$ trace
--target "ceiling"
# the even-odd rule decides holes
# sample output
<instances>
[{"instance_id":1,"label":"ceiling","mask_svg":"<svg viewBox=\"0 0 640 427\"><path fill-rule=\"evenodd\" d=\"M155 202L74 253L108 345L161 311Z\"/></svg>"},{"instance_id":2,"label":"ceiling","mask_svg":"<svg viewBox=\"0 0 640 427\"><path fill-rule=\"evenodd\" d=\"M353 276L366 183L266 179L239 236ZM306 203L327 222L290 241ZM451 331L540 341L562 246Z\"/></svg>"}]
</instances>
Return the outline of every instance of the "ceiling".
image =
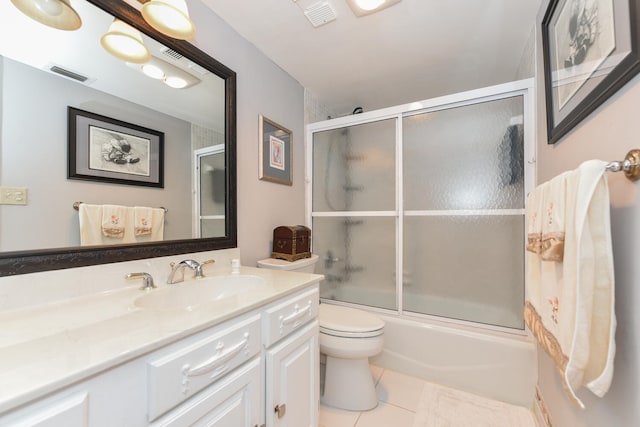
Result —
<instances>
[{"instance_id":1,"label":"ceiling","mask_svg":"<svg viewBox=\"0 0 640 427\"><path fill-rule=\"evenodd\" d=\"M375 14L357 18L344 0L327 0L334 8L337 19L316 28L305 17L303 10L322 0L264 0L254 1L202 0L214 12L298 81L336 115L350 113L359 105L367 111L514 80L526 46L530 39L541 0L404 0Z\"/></svg>"}]
</instances>

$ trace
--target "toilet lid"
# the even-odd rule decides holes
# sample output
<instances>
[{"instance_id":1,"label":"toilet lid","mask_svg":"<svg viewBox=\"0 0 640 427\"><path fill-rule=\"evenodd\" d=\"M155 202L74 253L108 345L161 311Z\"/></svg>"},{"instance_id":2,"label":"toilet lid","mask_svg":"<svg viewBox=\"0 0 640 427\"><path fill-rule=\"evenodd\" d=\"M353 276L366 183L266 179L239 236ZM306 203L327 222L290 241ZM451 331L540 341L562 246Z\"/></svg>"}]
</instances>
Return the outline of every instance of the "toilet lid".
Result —
<instances>
[{"instance_id":1,"label":"toilet lid","mask_svg":"<svg viewBox=\"0 0 640 427\"><path fill-rule=\"evenodd\" d=\"M362 310L330 304L324 303L319 305L319 320L320 332L335 336L356 337L368 337L381 335L385 324L381 319Z\"/></svg>"}]
</instances>

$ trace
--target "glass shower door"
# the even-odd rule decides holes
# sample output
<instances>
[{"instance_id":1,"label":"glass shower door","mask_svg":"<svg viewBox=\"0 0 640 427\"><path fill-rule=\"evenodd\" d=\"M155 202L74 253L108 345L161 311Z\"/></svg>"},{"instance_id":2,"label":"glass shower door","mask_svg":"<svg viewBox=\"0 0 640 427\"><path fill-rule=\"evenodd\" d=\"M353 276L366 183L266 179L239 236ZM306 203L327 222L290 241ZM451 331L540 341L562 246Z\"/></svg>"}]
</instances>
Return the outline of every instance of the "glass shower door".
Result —
<instances>
[{"instance_id":1,"label":"glass shower door","mask_svg":"<svg viewBox=\"0 0 640 427\"><path fill-rule=\"evenodd\" d=\"M522 306L524 298L524 199L523 96L518 96L436 111L407 115L403 119L403 258L402 310L406 311L519 329L523 329Z\"/></svg>"},{"instance_id":2,"label":"glass shower door","mask_svg":"<svg viewBox=\"0 0 640 427\"><path fill-rule=\"evenodd\" d=\"M226 194L225 190L226 186L225 159L224 145L217 145L199 149L194 151L195 157L195 186L196 190L195 201L195 229L195 236L201 238L225 236L226 232L225 224Z\"/></svg>"},{"instance_id":3,"label":"glass shower door","mask_svg":"<svg viewBox=\"0 0 640 427\"><path fill-rule=\"evenodd\" d=\"M325 275L326 279L321 287L321 297L382 308L397 309L395 276L396 252L395 248L397 221L396 196L396 119L388 119L319 132L313 134L313 169L312 206L313 250L320 258L316 271Z\"/></svg>"}]
</instances>

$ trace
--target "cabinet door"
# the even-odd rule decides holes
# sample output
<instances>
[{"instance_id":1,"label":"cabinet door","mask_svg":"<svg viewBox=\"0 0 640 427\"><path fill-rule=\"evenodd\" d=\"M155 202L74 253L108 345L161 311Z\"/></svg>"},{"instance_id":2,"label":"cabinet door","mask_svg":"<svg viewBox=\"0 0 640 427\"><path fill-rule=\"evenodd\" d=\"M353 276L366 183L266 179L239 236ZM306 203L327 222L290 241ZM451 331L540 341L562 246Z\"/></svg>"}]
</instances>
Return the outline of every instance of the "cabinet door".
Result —
<instances>
[{"instance_id":1,"label":"cabinet door","mask_svg":"<svg viewBox=\"0 0 640 427\"><path fill-rule=\"evenodd\" d=\"M259 357L237 369L232 373L217 381L212 385L194 396L186 402L150 425L154 427L189 427L252 427L261 424L261 413L262 380L260 358Z\"/></svg>"},{"instance_id":2,"label":"cabinet door","mask_svg":"<svg viewBox=\"0 0 640 427\"><path fill-rule=\"evenodd\" d=\"M319 373L318 321L314 321L288 337L275 346L267 350L266 361L266 427L316 427L318 423Z\"/></svg>"},{"instance_id":3,"label":"cabinet door","mask_svg":"<svg viewBox=\"0 0 640 427\"><path fill-rule=\"evenodd\" d=\"M72 427L88 427L88 394L85 392L81 392L61 398L55 397L52 399L32 405L14 414L6 416L0 416L0 426L27 427L55 427L59 426Z\"/></svg>"}]
</instances>

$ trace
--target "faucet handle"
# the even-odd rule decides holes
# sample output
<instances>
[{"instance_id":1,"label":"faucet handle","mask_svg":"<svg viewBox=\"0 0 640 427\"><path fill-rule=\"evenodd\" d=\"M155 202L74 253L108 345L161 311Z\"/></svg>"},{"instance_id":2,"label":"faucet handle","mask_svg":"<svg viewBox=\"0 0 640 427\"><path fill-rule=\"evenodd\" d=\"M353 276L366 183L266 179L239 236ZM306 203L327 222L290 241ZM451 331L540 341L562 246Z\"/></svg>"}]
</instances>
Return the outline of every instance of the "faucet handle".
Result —
<instances>
[{"instance_id":1,"label":"faucet handle","mask_svg":"<svg viewBox=\"0 0 640 427\"><path fill-rule=\"evenodd\" d=\"M211 259L204 261L201 263L196 271L196 278L201 278L205 277L203 270L204 267L209 265L213 265L215 262L215 260Z\"/></svg>"},{"instance_id":2,"label":"faucet handle","mask_svg":"<svg viewBox=\"0 0 640 427\"><path fill-rule=\"evenodd\" d=\"M143 272L139 272L137 273L130 273L125 276L126 279L143 279L143 286L139 289L144 290L150 290L156 288L152 277L149 273Z\"/></svg>"}]
</instances>

